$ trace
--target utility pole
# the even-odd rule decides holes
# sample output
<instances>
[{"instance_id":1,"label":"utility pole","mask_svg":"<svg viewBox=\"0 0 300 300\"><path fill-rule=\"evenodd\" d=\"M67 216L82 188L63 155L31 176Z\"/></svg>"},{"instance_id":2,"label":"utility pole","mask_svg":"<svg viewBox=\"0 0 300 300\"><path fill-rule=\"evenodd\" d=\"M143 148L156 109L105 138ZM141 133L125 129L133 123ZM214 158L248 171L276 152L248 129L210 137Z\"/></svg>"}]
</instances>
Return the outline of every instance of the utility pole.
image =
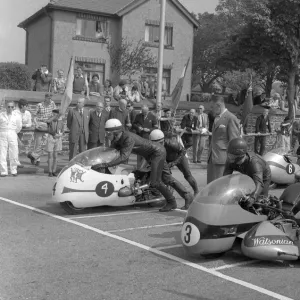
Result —
<instances>
[{"instance_id":1,"label":"utility pole","mask_svg":"<svg viewBox=\"0 0 300 300\"><path fill-rule=\"evenodd\" d=\"M163 61L164 47L165 27L165 18L166 4L166 0L160 0L161 9L160 10L160 31L158 61L158 69L157 88L157 95L156 93L157 101L157 105L161 104L162 92L162 88L163 68Z\"/></svg>"}]
</instances>

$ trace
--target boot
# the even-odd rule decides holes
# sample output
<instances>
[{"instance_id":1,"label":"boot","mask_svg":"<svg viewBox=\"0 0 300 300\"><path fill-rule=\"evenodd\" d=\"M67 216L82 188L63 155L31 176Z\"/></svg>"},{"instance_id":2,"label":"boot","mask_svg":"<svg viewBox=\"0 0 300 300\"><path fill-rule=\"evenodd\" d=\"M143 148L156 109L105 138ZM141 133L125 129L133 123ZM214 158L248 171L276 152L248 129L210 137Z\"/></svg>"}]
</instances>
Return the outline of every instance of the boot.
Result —
<instances>
[{"instance_id":1,"label":"boot","mask_svg":"<svg viewBox=\"0 0 300 300\"><path fill-rule=\"evenodd\" d=\"M172 200L172 201L166 203L166 205L162 207L159 211L162 212L168 212L177 208L177 205L176 200Z\"/></svg>"},{"instance_id":2,"label":"boot","mask_svg":"<svg viewBox=\"0 0 300 300\"><path fill-rule=\"evenodd\" d=\"M184 196L185 202L185 204L182 208L181 206L181 210L188 210L189 207L193 201L193 197L190 193L186 193L185 198Z\"/></svg>"},{"instance_id":3,"label":"boot","mask_svg":"<svg viewBox=\"0 0 300 300\"><path fill-rule=\"evenodd\" d=\"M197 183L193 176L189 176L191 177L187 177L186 179L192 188L194 192L194 196L196 196L199 192L198 188Z\"/></svg>"}]
</instances>

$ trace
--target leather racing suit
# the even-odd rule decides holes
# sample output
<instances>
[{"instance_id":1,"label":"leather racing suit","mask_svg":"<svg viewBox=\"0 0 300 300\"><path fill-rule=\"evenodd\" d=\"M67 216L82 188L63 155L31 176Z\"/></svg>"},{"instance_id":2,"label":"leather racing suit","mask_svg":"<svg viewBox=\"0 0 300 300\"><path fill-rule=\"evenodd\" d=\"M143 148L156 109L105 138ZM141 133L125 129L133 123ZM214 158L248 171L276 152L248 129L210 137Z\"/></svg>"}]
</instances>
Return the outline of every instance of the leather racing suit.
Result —
<instances>
[{"instance_id":1,"label":"leather racing suit","mask_svg":"<svg viewBox=\"0 0 300 300\"><path fill-rule=\"evenodd\" d=\"M269 166L267 163L260 155L252 153L246 153L246 158L242 164L231 163L227 160L224 171L223 176L232 174L234 170L246 175L252 178L256 186L256 189L252 196L256 199L259 195L268 196L269 187L271 180L271 171Z\"/></svg>"},{"instance_id":2,"label":"leather racing suit","mask_svg":"<svg viewBox=\"0 0 300 300\"><path fill-rule=\"evenodd\" d=\"M166 139L164 143L164 146L166 150L167 154L166 160L170 168L174 167L172 166L177 166L179 170L183 173L184 177L188 183L189 183L193 190L195 195L199 192L198 188L197 183L191 172L189 168L188 160L186 156L186 149L178 142L174 140L170 139Z\"/></svg>"},{"instance_id":3,"label":"leather racing suit","mask_svg":"<svg viewBox=\"0 0 300 300\"><path fill-rule=\"evenodd\" d=\"M160 191L165 198L168 203L172 203L176 202L175 198L167 187L163 184L162 179L162 175L163 171L167 166L165 159L166 159L166 151L164 147L158 143L154 143L139 136L133 133L129 132L123 132L119 140L115 142L112 142L111 147L116 149L116 150L120 151L120 156L116 159L106 164L107 167L110 167L118 165L128 160L131 153L139 155L143 157L150 163L151 167L150 182L151 186L155 188ZM170 176L166 178L171 181Z\"/></svg>"}]
</instances>

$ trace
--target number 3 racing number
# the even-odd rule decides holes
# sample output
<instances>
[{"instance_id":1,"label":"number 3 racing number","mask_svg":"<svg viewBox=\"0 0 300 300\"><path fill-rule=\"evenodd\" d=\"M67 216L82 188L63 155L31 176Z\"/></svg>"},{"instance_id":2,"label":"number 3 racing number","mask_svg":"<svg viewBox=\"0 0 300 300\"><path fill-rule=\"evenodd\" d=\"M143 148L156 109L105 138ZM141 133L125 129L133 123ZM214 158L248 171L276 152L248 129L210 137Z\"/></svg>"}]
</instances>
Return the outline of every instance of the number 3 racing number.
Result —
<instances>
[{"instance_id":1,"label":"number 3 racing number","mask_svg":"<svg viewBox=\"0 0 300 300\"><path fill-rule=\"evenodd\" d=\"M189 246L193 246L197 244L199 242L200 238L200 232L198 228L193 224L189 222L187 222L183 225L181 233L181 238L184 245Z\"/></svg>"},{"instance_id":2,"label":"number 3 racing number","mask_svg":"<svg viewBox=\"0 0 300 300\"><path fill-rule=\"evenodd\" d=\"M289 174L294 174L295 170L295 166L292 164L288 164L286 167L286 172Z\"/></svg>"},{"instance_id":3,"label":"number 3 racing number","mask_svg":"<svg viewBox=\"0 0 300 300\"><path fill-rule=\"evenodd\" d=\"M96 187L96 194L100 197L104 197L102 198L108 197L113 194L114 190L114 186L111 182L107 181L101 181Z\"/></svg>"}]
</instances>

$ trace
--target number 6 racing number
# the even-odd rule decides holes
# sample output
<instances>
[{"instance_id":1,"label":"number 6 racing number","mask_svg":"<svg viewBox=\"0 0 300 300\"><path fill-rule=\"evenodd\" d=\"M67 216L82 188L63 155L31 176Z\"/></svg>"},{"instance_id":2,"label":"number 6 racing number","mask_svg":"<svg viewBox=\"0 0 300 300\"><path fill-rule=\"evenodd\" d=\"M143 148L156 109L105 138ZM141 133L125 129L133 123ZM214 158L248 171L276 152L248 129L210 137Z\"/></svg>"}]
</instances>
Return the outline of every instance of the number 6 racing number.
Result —
<instances>
[{"instance_id":1,"label":"number 6 racing number","mask_svg":"<svg viewBox=\"0 0 300 300\"><path fill-rule=\"evenodd\" d=\"M292 164L288 164L286 167L286 172L289 174L294 174L295 170L295 166Z\"/></svg>"},{"instance_id":2,"label":"number 6 racing number","mask_svg":"<svg viewBox=\"0 0 300 300\"><path fill-rule=\"evenodd\" d=\"M185 222L183 226L181 232L181 237L182 243L186 246L193 246L197 244L199 242L200 238L200 232L198 228L193 224L189 222Z\"/></svg>"},{"instance_id":3,"label":"number 6 racing number","mask_svg":"<svg viewBox=\"0 0 300 300\"><path fill-rule=\"evenodd\" d=\"M107 181L101 181L96 187L96 194L100 197L104 197L102 198L108 197L113 194L114 190L114 186L111 182Z\"/></svg>"}]
</instances>

